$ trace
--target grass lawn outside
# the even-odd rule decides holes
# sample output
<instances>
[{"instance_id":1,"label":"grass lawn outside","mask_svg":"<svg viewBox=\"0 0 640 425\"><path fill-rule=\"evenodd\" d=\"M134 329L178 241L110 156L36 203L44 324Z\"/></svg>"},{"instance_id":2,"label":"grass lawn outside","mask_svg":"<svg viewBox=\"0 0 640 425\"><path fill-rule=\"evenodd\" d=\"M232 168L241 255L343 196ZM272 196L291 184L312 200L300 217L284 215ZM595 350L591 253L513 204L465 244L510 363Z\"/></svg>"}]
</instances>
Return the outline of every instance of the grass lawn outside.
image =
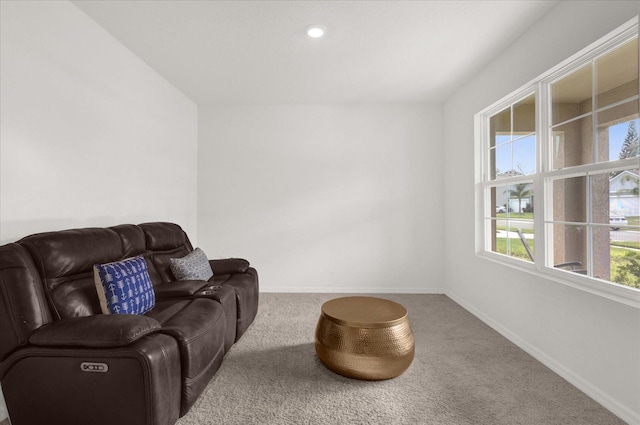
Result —
<instances>
[{"instance_id":1,"label":"grass lawn outside","mask_svg":"<svg viewBox=\"0 0 640 425\"><path fill-rule=\"evenodd\" d=\"M516 213L512 212L510 213L499 213L495 215L495 219L524 220L534 220L534 213L528 212L530 213ZM628 225L633 226L640 227L640 216L627 216Z\"/></svg>"},{"instance_id":2,"label":"grass lawn outside","mask_svg":"<svg viewBox=\"0 0 640 425\"><path fill-rule=\"evenodd\" d=\"M636 249L640 250L640 242L626 241L611 241L611 246L614 247L629 248Z\"/></svg>"},{"instance_id":3,"label":"grass lawn outside","mask_svg":"<svg viewBox=\"0 0 640 425\"><path fill-rule=\"evenodd\" d=\"M501 231L506 231L517 232L518 227L510 227L509 229L505 226L496 226L496 230ZM532 234L534 233L534 229L519 229L525 234Z\"/></svg>"},{"instance_id":4,"label":"grass lawn outside","mask_svg":"<svg viewBox=\"0 0 640 425\"><path fill-rule=\"evenodd\" d=\"M624 285L636 288L640 288L640 242L630 241L611 241L610 250L610 273L611 281ZM520 239L500 237L496 239L496 252L505 255L527 261L531 261L527 252ZM509 220L533 220L534 216L533 213L515 213L502 213L496 214L496 219ZM640 216L632 216L627 218L629 226L640 227ZM508 231L515 232L518 226L512 226L508 228L505 226L496 226L496 230L501 231ZM526 239L533 253L534 252L535 243L534 239ZM532 234L534 229L522 229L523 234ZM631 228L626 230L633 231Z\"/></svg>"},{"instance_id":5,"label":"grass lawn outside","mask_svg":"<svg viewBox=\"0 0 640 425\"><path fill-rule=\"evenodd\" d=\"M511 238L510 248L510 252L507 252L508 238L496 238L496 252L513 257L522 259L524 260L531 261L529 256L520 239ZM536 253L534 249L535 244L533 239L527 240L532 252Z\"/></svg>"},{"instance_id":6,"label":"grass lawn outside","mask_svg":"<svg viewBox=\"0 0 640 425\"><path fill-rule=\"evenodd\" d=\"M611 281L624 285L636 288L640 288L640 250L640 242L612 242L610 250L610 265ZM520 239L496 238L496 252L502 254L528 261L531 261ZM528 239L527 242L534 253L535 243L534 239ZM510 245L507 241L510 240Z\"/></svg>"},{"instance_id":7,"label":"grass lawn outside","mask_svg":"<svg viewBox=\"0 0 640 425\"><path fill-rule=\"evenodd\" d=\"M507 219L518 220L522 219L527 220L533 220L534 218L534 213L530 212L524 213L518 213L512 212L510 213L498 213L496 214L496 218L503 219Z\"/></svg>"},{"instance_id":8,"label":"grass lawn outside","mask_svg":"<svg viewBox=\"0 0 640 425\"><path fill-rule=\"evenodd\" d=\"M640 216L628 216L630 217L626 217L629 225L634 226L640 226Z\"/></svg>"},{"instance_id":9,"label":"grass lawn outside","mask_svg":"<svg viewBox=\"0 0 640 425\"><path fill-rule=\"evenodd\" d=\"M636 288L640 288L640 251L617 247L612 246L610 252L610 267L611 281L624 285Z\"/></svg>"}]
</instances>

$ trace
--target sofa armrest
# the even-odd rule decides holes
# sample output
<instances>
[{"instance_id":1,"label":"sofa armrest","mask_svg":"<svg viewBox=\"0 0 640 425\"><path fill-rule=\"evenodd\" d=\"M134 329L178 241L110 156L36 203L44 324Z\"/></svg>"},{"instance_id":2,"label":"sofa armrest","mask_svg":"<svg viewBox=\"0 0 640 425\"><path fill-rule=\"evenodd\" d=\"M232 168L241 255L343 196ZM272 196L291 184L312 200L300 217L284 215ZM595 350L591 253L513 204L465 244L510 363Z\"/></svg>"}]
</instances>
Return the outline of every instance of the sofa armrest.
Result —
<instances>
[{"instance_id":1,"label":"sofa armrest","mask_svg":"<svg viewBox=\"0 0 640 425\"><path fill-rule=\"evenodd\" d=\"M3 392L12 423L19 424L86 424L97 425L134 424L175 425L179 417L181 405L181 374L180 351L176 340L172 337L159 332L154 332L126 346L118 347L46 346L25 345L16 350L0 364L0 378ZM101 369L94 366L106 366Z\"/></svg>"},{"instance_id":2,"label":"sofa armrest","mask_svg":"<svg viewBox=\"0 0 640 425\"><path fill-rule=\"evenodd\" d=\"M156 285L154 288L156 299L162 299L181 298L194 296L197 293L206 287L210 285L210 282L202 280L182 280L184 281L177 280Z\"/></svg>"},{"instance_id":3,"label":"sofa armrest","mask_svg":"<svg viewBox=\"0 0 640 425\"><path fill-rule=\"evenodd\" d=\"M37 346L68 346L101 348L108 347L120 347L128 345L144 336L161 329L159 322L152 318L136 315L94 315L96 316L69 318L60 320L44 326L33 332L28 339L30 343Z\"/></svg>"},{"instance_id":4,"label":"sofa armrest","mask_svg":"<svg viewBox=\"0 0 640 425\"><path fill-rule=\"evenodd\" d=\"M249 269L250 264L247 260L238 258L231 258L227 259L222 259L208 260L214 273L214 275L217 274L245 273Z\"/></svg>"}]
</instances>

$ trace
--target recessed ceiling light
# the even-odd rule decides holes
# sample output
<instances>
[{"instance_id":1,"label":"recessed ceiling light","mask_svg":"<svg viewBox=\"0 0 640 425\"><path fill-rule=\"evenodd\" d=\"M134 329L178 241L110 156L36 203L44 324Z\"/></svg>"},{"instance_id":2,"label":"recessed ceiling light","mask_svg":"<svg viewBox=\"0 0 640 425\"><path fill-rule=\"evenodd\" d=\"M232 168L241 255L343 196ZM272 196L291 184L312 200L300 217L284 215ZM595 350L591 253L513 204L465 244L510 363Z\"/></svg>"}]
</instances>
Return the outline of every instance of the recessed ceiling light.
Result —
<instances>
[{"instance_id":1,"label":"recessed ceiling light","mask_svg":"<svg viewBox=\"0 0 640 425\"><path fill-rule=\"evenodd\" d=\"M310 37L315 38L319 38L325 35L326 31L326 27L322 25L315 24L308 27L307 28L307 35Z\"/></svg>"}]
</instances>

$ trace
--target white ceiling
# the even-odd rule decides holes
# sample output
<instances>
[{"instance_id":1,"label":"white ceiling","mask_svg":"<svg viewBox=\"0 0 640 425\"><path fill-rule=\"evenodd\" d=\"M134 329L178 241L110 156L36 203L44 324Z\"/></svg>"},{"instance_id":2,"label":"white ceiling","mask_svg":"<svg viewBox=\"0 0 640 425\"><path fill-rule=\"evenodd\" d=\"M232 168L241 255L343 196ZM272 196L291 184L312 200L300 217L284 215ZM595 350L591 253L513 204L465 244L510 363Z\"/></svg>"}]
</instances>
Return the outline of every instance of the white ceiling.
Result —
<instances>
[{"instance_id":1,"label":"white ceiling","mask_svg":"<svg viewBox=\"0 0 640 425\"><path fill-rule=\"evenodd\" d=\"M157 1L77 0L72 2L103 27L138 56L198 104L298 104L442 102L557 3L545 0L447 1L210 1L166 0ZM329 29L323 40L306 37L305 28L312 23L321 23Z\"/></svg>"}]
</instances>

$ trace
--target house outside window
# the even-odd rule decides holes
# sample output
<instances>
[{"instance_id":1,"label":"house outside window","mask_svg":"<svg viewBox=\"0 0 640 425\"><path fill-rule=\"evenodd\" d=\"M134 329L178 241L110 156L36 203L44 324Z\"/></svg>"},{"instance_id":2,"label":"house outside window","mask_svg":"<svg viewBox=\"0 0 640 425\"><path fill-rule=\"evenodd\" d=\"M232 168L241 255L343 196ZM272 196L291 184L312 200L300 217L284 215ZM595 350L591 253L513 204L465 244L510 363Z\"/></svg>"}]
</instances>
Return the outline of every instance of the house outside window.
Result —
<instances>
[{"instance_id":1,"label":"house outside window","mask_svg":"<svg viewBox=\"0 0 640 425\"><path fill-rule=\"evenodd\" d=\"M638 192L640 160L639 144L640 114L638 55L638 17L507 97L476 115L476 124L479 176L478 193L482 206L478 220L482 227L479 237L478 253L490 259L552 277L557 280L622 299L640 299L640 196Z\"/></svg>"}]
</instances>

